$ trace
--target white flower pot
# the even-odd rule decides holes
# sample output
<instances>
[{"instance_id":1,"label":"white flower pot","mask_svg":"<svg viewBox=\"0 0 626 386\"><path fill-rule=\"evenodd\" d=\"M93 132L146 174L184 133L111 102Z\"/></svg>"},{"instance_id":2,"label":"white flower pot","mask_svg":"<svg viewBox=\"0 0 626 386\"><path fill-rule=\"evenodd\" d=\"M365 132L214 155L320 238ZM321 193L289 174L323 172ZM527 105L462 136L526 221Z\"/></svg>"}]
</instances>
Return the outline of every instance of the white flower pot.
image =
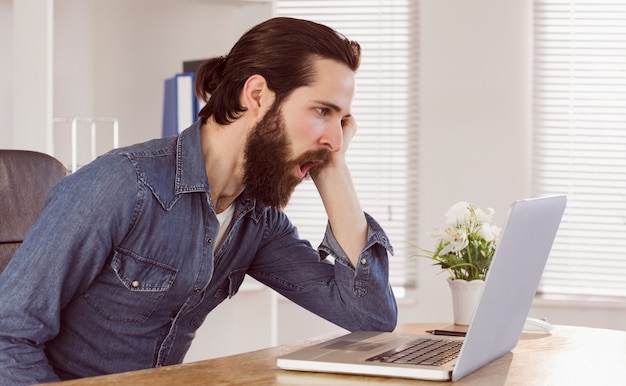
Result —
<instances>
[{"instance_id":1,"label":"white flower pot","mask_svg":"<svg viewBox=\"0 0 626 386\"><path fill-rule=\"evenodd\" d=\"M454 324L459 325L469 325L472 319L484 287L484 280L478 280L467 281L463 280L455 280L447 278L451 290L453 307Z\"/></svg>"}]
</instances>

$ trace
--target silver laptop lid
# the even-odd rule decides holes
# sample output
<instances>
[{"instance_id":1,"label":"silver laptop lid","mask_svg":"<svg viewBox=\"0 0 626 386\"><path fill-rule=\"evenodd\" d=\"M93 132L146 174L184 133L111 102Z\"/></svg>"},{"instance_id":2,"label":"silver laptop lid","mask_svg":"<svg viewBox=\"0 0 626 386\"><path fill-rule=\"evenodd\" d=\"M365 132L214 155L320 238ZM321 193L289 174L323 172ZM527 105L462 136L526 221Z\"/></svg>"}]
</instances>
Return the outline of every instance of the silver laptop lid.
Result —
<instances>
[{"instance_id":1,"label":"silver laptop lid","mask_svg":"<svg viewBox=\"0 0 626 386\"><path fill-rule=\"evenodd\" d=\"M517 344L539 283L566 205L566 195L519 200L513 203L510 209L508 218L503 228L500 240L487 276L483 293L467 333L466 338L452 375L452 381L457 380L512 350Z\"/></svg>"}]
</instances>

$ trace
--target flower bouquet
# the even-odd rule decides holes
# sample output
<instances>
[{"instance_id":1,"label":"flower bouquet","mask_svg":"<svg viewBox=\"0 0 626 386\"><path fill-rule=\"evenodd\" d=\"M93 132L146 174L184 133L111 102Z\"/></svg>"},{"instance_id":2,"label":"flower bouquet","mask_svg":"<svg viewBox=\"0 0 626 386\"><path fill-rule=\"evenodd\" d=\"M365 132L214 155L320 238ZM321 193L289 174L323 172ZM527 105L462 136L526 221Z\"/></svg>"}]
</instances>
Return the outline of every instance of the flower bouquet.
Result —
<instances>
[{"instance_id":1,"label":"flower bouquet","mask_svg":"<svg viewBox=\"0 0 626 386\"><path fill-rule=\"evenodd\" d=\"M452 293L454 323L458 325L469 325L481 296L485 279L495 252L501 229L493 223L493 216L494 210L490 208L486 212L472 204L462 201L455 204L445 213L446 219L446 226L442 229L434 229L430 235L439 239L434 251L429 251L419 248L425 256L431 259L444 270L448 271L450 276L447 280Z\"/></svg>"},{"instance_id":2,"label":"flower bouquet","mask_svg":"<svg viewBox=\"0 0 626 386\"><path fill-rule=\"evenodd\" d=\"M435 265L440 265L442 269L447 270L453 280L459 279L468 281L485 279L495 251L501 228L493 223L494 210L490 208L486 212L472 204L462 201L455 204L445 213L446 219L445 228L433 230L430 235L439 239L438 243L434 251L429 251L419 248L425 255L435 261Z\"/></svg>"}]
</instances>

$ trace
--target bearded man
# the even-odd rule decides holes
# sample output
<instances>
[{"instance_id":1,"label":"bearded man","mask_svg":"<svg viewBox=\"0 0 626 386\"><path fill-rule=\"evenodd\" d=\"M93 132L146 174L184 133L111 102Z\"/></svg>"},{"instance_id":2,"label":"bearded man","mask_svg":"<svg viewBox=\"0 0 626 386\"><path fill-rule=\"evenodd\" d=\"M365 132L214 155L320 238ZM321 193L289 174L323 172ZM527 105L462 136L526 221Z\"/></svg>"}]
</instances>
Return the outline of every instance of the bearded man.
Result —
<instances>
[{"instance_id":1,"label":"bearded man","mask_svg":"<svg viewBox=\"0 0 626 386\"><path fill-rule=\"evenodd\" d=\"M196 122L177 137L162 138L109 152L55 185L44 211L0 278L0 384L29 384L99 375L181 363L199 326L210 311L228 297L233 297L247 274L314 313L346 329L390 331L396 326L397 306L388 281L388 253L392 248L383 230L360 206L346 162L346 150L357 128L351 113L356 71L360 63L360 46L327 27L310 21L275 17L246 32L226 56L208 60L197 73L196 93L208 101ZM316 249L298 236L296 229L282 210L296 186L309 175L316 185L329 219L323 243Z\"/></svg>"}]
</instances>

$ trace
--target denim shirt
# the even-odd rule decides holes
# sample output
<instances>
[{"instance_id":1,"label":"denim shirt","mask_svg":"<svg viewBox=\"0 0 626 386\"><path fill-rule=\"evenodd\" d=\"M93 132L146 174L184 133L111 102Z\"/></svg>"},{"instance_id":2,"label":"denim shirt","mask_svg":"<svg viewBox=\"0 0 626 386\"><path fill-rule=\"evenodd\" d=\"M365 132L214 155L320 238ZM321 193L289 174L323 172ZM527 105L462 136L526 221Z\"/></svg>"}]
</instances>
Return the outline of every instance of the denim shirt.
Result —
<instances>
[{"instance_id":1,"label":"denim shirt","mask_svg":"<svg viewBox=\"0 0 626 386\"><path fill-rule=\"evenodd\" d=\"M0 385L17 385L107 374L180 363L207 314L226 298L234 296L247 274L318 315L348 330L393 330L397 319L396 303L388 281L388 253L392 249L383 230L371 217L366 215L369 226L368 241L359 258L357 267L352 266L328 228L318 251L299 238L296 230L283 212L261 205L244 192L236 201L231 227L217 251L215 241L219 225L210 196L200 138L200 126L197 122L179 136L159 139L112 151L67 177L53 188L44 211L0 278ZM334 262L328 262L327 255L335 256Z\"/></svg>"}]
</instances>

